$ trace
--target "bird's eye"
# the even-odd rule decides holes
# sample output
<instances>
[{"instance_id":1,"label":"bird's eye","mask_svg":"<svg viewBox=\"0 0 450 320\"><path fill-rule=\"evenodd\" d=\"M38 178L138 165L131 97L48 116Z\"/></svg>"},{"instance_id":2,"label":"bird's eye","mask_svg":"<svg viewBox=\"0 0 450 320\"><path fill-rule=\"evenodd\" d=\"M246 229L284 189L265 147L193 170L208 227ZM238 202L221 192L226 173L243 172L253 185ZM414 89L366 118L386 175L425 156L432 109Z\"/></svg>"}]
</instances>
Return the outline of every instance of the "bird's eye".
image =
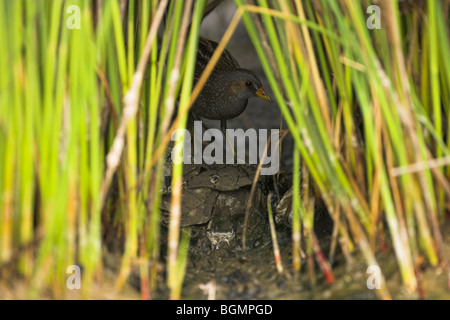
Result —
<instances>
[{"instance_id":1,"label":"bird's eye","mask_svg":"<svg viewBox=\"0 0 450 320\"><path fill-rule=\"evenodd\" d=\"M246 86L251 87L252 86L252 82L250 81L246 81L246 84L245 82Z\"/></svg>"}]
</instances>

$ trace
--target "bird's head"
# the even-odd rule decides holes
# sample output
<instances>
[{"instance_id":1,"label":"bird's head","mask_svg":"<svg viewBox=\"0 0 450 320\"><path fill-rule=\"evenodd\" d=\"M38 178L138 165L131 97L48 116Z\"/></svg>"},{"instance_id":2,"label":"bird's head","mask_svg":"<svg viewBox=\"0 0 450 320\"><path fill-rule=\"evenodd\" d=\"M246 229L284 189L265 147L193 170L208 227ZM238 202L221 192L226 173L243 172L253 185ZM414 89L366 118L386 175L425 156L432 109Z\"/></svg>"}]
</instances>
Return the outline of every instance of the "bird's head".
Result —
<instances>
[{"instance_id":1,"label":"bird's head","mask_svg":"<svg viewBox=\"0 0 450 320\"><path fill-rule=\"evenodd\" d=\"M248 99L254 97L258 97L266 101L271 102L273 101L265 91L259 79L252 71L245 69L239 69L230 73L229 77L231 81L230 86L228 90L234 95L239 98L244 99Z\"/></svg>"}]
</instances>

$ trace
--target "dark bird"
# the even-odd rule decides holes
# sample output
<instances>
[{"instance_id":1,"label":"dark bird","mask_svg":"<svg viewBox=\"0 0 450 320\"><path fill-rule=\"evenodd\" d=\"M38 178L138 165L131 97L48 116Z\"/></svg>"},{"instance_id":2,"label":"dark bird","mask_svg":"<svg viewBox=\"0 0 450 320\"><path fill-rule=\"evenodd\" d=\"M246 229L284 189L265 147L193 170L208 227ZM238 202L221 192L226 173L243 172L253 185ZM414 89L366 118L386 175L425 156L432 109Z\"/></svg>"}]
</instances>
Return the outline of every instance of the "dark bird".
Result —
<instances>
[{"instance_id":1,"label":"dark bird","mask_svg":"<svg viewBox=\"0 0 450 320\"><path fill-rule=\"evenodd\" d=\"M272 99L268 96L263 88L260 80L252 71L241 68L236 60L229 51L225 49L192 108L192 112L201 117L212 120L220 120L222 132L226 133L226 121L234 118L243 113L246 108L249 99L253 97L258 97L272 103ZM195 72L194 77L194 82L198 81L203 72L219 44L218 43L201 37L199 42Z\"/></svg>"}]
</instances>

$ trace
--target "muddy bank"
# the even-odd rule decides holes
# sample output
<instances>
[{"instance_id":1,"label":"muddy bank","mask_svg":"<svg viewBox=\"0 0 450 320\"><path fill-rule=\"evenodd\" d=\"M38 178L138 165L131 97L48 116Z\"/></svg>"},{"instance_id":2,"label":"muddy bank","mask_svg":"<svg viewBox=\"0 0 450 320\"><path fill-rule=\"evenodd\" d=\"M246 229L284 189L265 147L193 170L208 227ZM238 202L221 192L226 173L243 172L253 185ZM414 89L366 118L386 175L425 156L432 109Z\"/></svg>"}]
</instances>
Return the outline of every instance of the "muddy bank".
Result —
<instances>
[{"instance_id":1,"label":"muddy bank","mask_svg":"<svg viewBox=\"0 0 450 320\"><path fill-rule=\"evenodd\" d=\"M284 270L283 274L277 273L268 224L264 233L244 252L239 240L230 245L225 245L218 249L212 249L203 243L192 243L189 256L182 299L207 299L212 291L216 299L286 299L291 300L302 299L378 299L375 290L368 289L367 280L370 274L366 273L368 267L358 252L353 256L351 263L347 262L342 255L338 253L332 266L335 280L333 284L327 283L324 276L316 264L315 269L316 283L312 284L305 261L299 274L294 273L292 267L292 249L290 229L279 225L277 231ZM378 253L377 258L383 273L386 278L388 288L393 299L419 299L418 293L412 294L406 292L402 284L397 262L393 251L388 241L386 253ZM434 268L423 265L420 286L426 299L450 299L450 291L448 287L448 275L442 268ZM328 253L329 233L329 221L326 217L322 217L316 228L324 253ZM446 236L445 243L450 244L450 224L446 223L444 232ZM446 250L450 251L448 244Z\"/></svg>"}]
</instances>

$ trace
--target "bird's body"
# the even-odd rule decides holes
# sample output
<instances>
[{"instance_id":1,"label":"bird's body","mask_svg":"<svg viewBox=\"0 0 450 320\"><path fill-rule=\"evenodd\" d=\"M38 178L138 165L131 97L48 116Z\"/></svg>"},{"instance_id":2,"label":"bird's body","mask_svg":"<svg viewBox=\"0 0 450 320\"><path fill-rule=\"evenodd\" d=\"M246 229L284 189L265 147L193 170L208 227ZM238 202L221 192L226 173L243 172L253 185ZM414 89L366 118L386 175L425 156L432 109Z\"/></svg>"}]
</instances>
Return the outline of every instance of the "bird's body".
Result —
<instances>
[{"instance_id":1,"label":"bird's body","mask_svg":"<svg viewBox=\"0 0 450 320\"><path fill-rule=\"evenodd\" d=\"M249 98L255 97L259 97L267 101L271 102L270 98L265 92L259 79L252 71L240 68L239 64L229 51L225 49L214 69L193 106L192 110L196 115L212 120L221 120L222 126L222 130L227 120L232 119L243 113L246 108ZM194 82L198 81L212 56L217 48L218 43L204 38L200 38L198 49L196 66L194 77Z\"/></svg>"},{"instance_id":2,"label":"bird's body","mask_svg":"<svg viewBox=\"0 0 450 320\"><path fill-rule=\"evenodd\" d=\"M218 46L218 43L207 39L203 37L200 37L197 52L197 57L195 75L196 77L200 77L202 72L206 67L211 58ZM235 58L231 54L226 48L223 53L215 67L215 71L231 70L235 70L239 68L239 64Z\"/></svg>"}]
</instances>

